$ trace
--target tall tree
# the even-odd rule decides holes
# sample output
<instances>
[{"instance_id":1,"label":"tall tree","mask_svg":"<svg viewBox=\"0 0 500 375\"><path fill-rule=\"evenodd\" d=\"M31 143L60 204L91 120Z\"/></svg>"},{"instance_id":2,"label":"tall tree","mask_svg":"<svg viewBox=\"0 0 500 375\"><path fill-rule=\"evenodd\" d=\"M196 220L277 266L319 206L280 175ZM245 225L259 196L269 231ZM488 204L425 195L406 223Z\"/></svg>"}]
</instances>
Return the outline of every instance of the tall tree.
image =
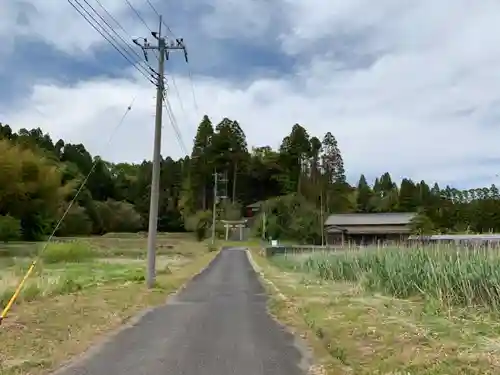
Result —
<instances>
[{"instance_id":1,"label":"tall tree","mask_svg":"<svg viewBox=\"0 0 500 375\"><path fill-rule=\"evenodd\" d=\"M357 212L371 212L371 205L373 194L373 192L371 188L368 184L365 176L362 174L357 185Z\"/></svg>"},{"instance_id":2,"label":"tall tree","mask_svg":"<svg viewBox=\"0 0 500 375\"><path fill-rule=\"evenodd\" d=\"M249 153L248 155L247 143L245 134L237 121L233 121L231 125L232 138L231 139L231 155L233 171L232 188L232 202L235 203L237 198L237 179L239 168L241 168L243 164L248 161Z\"/></svg>"},{"instance_id":3,"label":"tall tree","mask_svg":"<svg viewBox=\"0 0 500 375\"><path fill-rule=\"evenodd\" d=\"M201 193L201 203L200 205L198 199L195 199L195 205L194 210L199 208L206 210L208 206L207 201L207 193L211 178L213 166L213 162L211 157L212 145L214 131L212 123L208 116L205 114L197 130L191 155L190 172L190 183L191 185L186 193L196 197Z\"/></svg>"},{"instance_id":4,"label":"tall tree","mask_svg":"<svg viewBox=\"0 0 500 375\"><path fill-rule=\"evenodd\" d=\"M323 152L322 157L322 166L325 173L331 184L336 183L334 182L345 183L346 179L344 164L342 156L336 138L329 132L327 132L324 137L322 143L322 148Z\"/></svg>"},{"instance_id":5,"label":"tall tree","mask_svg":"<svg viewBox=\"0 0 500 375\"><path fill-rule=\"evenodd\" d=\"M311 146L308 133L305 128L298 124L295 123L290 134L284 138L280 147L280 154L286 170L286 175L282 176L283 181L286 188L287 192L301 192L301 178L304 167L304 162L311 156Z\"/></svg>"}]
</instances>

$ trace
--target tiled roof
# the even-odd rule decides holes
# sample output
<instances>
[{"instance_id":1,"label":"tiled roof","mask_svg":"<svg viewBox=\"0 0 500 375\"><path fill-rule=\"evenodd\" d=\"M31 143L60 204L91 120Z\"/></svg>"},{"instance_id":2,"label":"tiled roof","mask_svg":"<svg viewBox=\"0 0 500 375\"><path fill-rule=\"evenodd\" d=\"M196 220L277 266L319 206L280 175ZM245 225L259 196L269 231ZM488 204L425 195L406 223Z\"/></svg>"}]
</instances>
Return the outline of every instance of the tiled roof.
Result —
<instances>
[{"instance_id":1,"label":"tiled roof","mask_svg":"<svg viewBox=\"0 0 500 375\"><path fill-rule=\"evenodd\" d=\"M416 213L404 212L406 213L360 213L338 214L330 215L325 222L325 226L340 226L363 225L402 225L409 224L416 215Z\"/></svg>"}]
</instances>

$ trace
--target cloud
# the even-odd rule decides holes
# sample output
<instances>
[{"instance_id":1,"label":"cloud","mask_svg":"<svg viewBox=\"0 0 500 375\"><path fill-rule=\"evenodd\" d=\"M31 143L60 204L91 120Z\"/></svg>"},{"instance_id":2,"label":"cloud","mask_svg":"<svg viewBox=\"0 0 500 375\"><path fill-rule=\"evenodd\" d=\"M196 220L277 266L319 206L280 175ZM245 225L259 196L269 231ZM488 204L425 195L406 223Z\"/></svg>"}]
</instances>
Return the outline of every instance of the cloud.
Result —
<instances>
[{"instance_id":1,"label":"cloud","mask_svg":"<svg viewBox=\"0 0 500 375\"><path fill-rule=\"evenodd\" d=\"M338 138L350 179L354 183L362 172L371 179L388 170L394 177L432 180L464 187L494 182L499 168L490 160L500 160L500 150L496 145L500 135L500 42L500 4L492 0L473 3L465 0L421 1L382 0L376 3L366 0L313 0L249 1L189 0L178 6L154 3L161 10L178 9L185 24L180 31L189 44L194 63L195 91L199 109L194 106L185 66L180 65L181 56L173 57L169 67L183 102L182 109L172 83L170 98L188 150L201 116L207 112L215 123L225 116L239 120L251 145L278 145L294 123L300 123L313 135L321 137L329 130ZM40 126L55 137L83 143L92 151L112 160L138 161L150 157L153 133L154 87L122 64L114 77L96 77L95 73L75 74L69 82L53 74L48 81L30 78L30 91L7 106L0 104L0 118L18 128ZM82 56L93 55L94 61L101 61L95 51L110 51L101 37L90 29L68 5L49 1L38 4L33 14L34 0L22 2L30 24L18 26L17 35L37 37L82 63ZM144 32L144 25L132 14L123 0L105 2L108 10L132 33ZM182 152L165 116L163 155L180 156ZM134 96L137 100L109 146L106 141ZM7 12L11 20L22 13L19 2L8 1ZM154 15L144 2L135 1L136 6L151 25ZM0 36L5 34L5 28L0 27Z\"/></svg>"}]
</instances>

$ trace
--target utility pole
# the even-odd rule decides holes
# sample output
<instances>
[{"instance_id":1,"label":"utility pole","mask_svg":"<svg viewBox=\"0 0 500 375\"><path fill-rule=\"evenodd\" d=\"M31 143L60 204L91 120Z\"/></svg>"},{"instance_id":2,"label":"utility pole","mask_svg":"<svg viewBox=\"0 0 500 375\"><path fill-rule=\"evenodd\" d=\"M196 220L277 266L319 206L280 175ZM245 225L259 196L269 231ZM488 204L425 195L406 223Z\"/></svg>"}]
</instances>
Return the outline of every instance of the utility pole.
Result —
<instances>
[{"instance_id":1,"label":"utility pole","mask_svg":"<svg viewBox=\"0 0 500 375\"><path fill-rule=\"evenodd\" d=\"M324 215L323 196L323 190L321 190L320 195L320 216L321 234L321 245L324 246L325 240L324 225L325 227L324 219Z\"/></svg>"},{"instance_id":2,"label":"utility pole","mask_svg":"<svg viewBox=\"0 0 500 375\"><path fill-rule=\"evenodd\" d=\"M213 205L212 226L212 245L216 244L215 243L216 227L216 214L218 195L218 191L217 193L218 185L218 175L217 171L214 171L214 188Z\"/></svg>"},{"instance_id":3,"label":"utility pole","mask_svg":"<svg viewBox=\"0 0 500 375\"><path fill-rule=\"evenodd\" d=\"M266 241L266 213L264 210L262 213L262 239L265 243Z\"/></svg>"},{"instance_id":4,"label":"utility pole","mask_svg":"<svg viewBox=\"0 0 500 375\"><path fill-rule=\"evenodd\" d=\"M151 69L155 73L156 79L156 87L157 91L156 98L156 109L154 138L153 161L151 190L149 220L147 250L147 272L146 283L148 288L153 288L155 284L156 250L157 227L158 217L158 208L160 184L161 154L161 140L162 120L163 96L165 92L164 73L165 60L169 58L169 50L183 50L186 62L188 62L187 51L182 38L178 38L174 43L173 39L169 44L166 39L162 36L162 17L160 14L158 32L151 32L152 36L157 40L157 44L153 45L145 38L133 39L133 42L141 48L144 54L145 60L148 61L148 51L153 50L158 51L158 73Z\"/></svg>"},{"instance_id":5,"label":"utility pole","mask_svg":"<svg viewBox=\"0 0 500 375\"><path fill-rule=\"evenodd\" d=\"M224 199L227 198L227 184L228 180L227 177L227 173L219 174L215 169L214 174L214 194L213 198L212 233L212 244L215 245L216 229L217 211L217 207L220 199ZM219 192L220 188L218 187L220 183L223 187L223 192L221 195Z\"/></svg>"}]
</instances>

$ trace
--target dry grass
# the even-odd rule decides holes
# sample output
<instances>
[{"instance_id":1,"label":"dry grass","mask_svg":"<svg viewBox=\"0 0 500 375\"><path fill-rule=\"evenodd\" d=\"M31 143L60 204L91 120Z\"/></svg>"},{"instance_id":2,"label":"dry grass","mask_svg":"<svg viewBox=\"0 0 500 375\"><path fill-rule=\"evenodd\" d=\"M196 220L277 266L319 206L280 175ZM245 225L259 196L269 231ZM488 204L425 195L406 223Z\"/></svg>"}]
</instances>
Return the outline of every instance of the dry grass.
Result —
<instances>
[{"instance_id":1,"label":"dry grass","mask_svg":"<svg viewBox=\"0 0 500 375\"><path fill-rule=\"evenodd\" d=\"M97 256L104 257L108 257L125 256L129 258L143 258L146 256L147 242L147 234L143 233L110 233L103 236L97 236L73 238L55 238L54 242L68 242L75 241L84 242L88 244L97 251ZM194 241L194 236L190 233L159 233L157 239L157 250L158 254L169 255L176 254L186 256L196 255L203 244ZM9 243L0 243L0 258L5 257L31 257L39 251L43 243L37 242L13 242Z\"/></svg>"},{"instance_id":2,"label":"dry grass","mask_svg":"<svg viewBox=\"0 0 500 375\"><path fill-rule=\"evenodd\" d=\"M43 265L30 280L22 296L0 328L0 371L2 375L46 374L67 360L85 350L102 335L116 328L145 308L163 303L169 294L176 290L212 260L217 253L207 251L206 245L183 239L177 240L174 245L158 257L157 265L158 275L158 286L149 292L144 285L144 261L137 257L135 249L145 248L145 239L132 239L116 238L88 239L98 251L107 248L105 257L77 263L71 263ZM0 289L11 289L27 265L24 259L0 258ZM129 256L109 257L120 252L113 251L112 244L120 244L121 250ZM174 243L166 238L162 243Z\"/></svg>"},{"instance_id":3,"label":"dry grass","mask_svg":"<svg viewBox=\"0 0 500 375\"><path fill-rule=\"evenodd\" d=\"M500 324L494 316L483 311L453 308L445 311L428 301L399 299L366 292L357 283L323 280L310 274L295 271L285 272L254 252L256 261L263 269L264 273L289 299L284 301L273 297L271 308L278 318L307 336L318 358L329 374L404 374L421 375L454 374L500 374Z\"/></svg>"}]
</instances>

